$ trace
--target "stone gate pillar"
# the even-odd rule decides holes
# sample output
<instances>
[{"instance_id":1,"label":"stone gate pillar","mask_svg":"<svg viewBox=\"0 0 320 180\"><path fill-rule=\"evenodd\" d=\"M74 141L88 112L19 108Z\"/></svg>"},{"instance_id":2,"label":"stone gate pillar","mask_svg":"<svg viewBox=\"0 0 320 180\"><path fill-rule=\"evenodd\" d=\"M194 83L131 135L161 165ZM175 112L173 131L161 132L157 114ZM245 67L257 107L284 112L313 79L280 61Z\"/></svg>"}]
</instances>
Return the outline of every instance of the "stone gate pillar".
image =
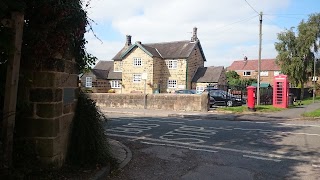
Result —
<instances>
[{"instance_id":1,"label":"stone gate pillar","mask_svg":"<svg viewBox=\"0 0 320 180\"><path fill-rule=\"evenodd\" d=\"M44 164L53 167L61 167L65 160L67 151L71 122L72 124L78 91L78 75L74 59L70 58L66 59L61 56L57 56L44 62L42 61L40 66L36 68L32 67L36 64L29 64L23 68L22 74L20 79L22 79L21 84L19 83L20 92L22 92L21 100L24 101L28 108L28 112L23 118L19 118L16 123L16 129L17 135L20 139L32 144L41 160Z\"/></svg>"}]
</instances>

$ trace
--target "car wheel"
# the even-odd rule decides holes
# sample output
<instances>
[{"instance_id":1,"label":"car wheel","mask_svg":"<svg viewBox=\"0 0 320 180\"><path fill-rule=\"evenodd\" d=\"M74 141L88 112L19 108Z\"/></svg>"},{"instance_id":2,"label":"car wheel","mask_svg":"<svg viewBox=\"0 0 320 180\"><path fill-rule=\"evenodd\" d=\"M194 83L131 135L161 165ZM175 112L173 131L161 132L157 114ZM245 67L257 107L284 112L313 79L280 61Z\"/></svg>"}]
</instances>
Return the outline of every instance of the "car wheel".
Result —
<instances>
[{"instance_id":1,"label":"car wheel","mask_svg":"<svg viewBox=\"0 0 320 180\"><path fill-rule=\"evenodd\" d=\"M233 101L229 100L230 101L226 101L228 102L226 103L228 107L232 107L233 105Z\"/></svg>"}]
</instances>

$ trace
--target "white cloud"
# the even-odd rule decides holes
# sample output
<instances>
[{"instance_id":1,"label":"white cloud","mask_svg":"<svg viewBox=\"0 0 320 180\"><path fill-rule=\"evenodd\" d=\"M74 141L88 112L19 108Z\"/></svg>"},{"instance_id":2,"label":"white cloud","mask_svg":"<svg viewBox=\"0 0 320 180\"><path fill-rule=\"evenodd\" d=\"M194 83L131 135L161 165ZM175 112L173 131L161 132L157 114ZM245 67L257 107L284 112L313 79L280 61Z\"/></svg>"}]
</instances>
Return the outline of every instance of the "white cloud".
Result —
<instances>
[{"instance_id":1,"label":"white cloud","mask_svg":"<svg viewBox=\"0 0 320 180\"><path fill-rule=\"evenodd\" d=\"M99 58L110 60L123 46L125 42L125 35L128 34L132 35L132 42L141 41L142 43L159 42L182 40L187 40L191 38L191 32L193 27L198 27L198 36L202 44L207 60L207 66L218 65L229 66L233 60L242 59L244 55L253 58L258 58L259 28L259 18L257 13L243 0L230 0L226 1L216 0L164 0L160 1L146 0L120 0L114 1L96 0L92 0L89 12L89 17L105 28L110 28L105 24L111 24L113 29L120 33L123 37L117 41L109 42L100 37L104 42L103 44L89 35L87 39L89 42L88 49ZM276 41L276 34L282 30L272 23L272 17L267 21L263 21L263 43L262 58L274 58L276 54L272 44ZM256 0L247 0L255 10L273 13L288 6L289 0L270 0L266 1Z\"/></svg>"}]
</instances>

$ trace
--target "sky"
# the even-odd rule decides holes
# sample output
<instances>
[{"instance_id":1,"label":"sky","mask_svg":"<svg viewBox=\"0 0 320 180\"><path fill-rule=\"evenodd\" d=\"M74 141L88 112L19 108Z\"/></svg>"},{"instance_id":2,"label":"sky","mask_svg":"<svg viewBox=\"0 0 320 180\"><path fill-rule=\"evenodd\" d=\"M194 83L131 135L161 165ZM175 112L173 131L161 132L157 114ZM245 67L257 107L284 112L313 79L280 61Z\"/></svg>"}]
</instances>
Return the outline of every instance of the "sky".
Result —
<instances>
[{"instance_id":1,"label":"sky","mask_svg":"<svg viewBox=\"0 0 320 180\"><path fill-rule=\"evenodd\" d=\"M90 0L90 5L86 8L93 31L87 32L85 36L88 42L86 46L88 52L94 55L100 60L111 60L120 49L124 46L126 39L126 35L132 35L132 43L139 41L143 43L154 43L186 40L190 40L192 35L192 31L194 27L198 27L198 37L202 46L206 59L205 66L230 66L233 61L238 60L242 60L246 55L249 59L258 59L259 55L259 13L262 12L262 51L261 55L262 59L276 58L277 54L274 45L277 41L277 34L286 30L292 27L297 27L302 20L307 20L309 15L313 13L320 13L320 0L163 0L159 1L155 0Z\"/></svg>"}]
</instances>

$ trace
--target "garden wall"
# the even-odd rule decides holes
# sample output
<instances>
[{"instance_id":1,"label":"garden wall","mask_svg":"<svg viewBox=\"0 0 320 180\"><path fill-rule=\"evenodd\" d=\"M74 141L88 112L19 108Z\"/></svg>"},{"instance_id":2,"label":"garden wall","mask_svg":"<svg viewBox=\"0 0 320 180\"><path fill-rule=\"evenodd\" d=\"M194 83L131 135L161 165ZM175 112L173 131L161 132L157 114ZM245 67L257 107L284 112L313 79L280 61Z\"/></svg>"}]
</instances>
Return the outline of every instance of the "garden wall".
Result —
<instances>
[{"instance_id":1,"label":"garden wall","mask_svg":"<svg viewBox=\"0 0 320 180\"><path fill-rule=\"evenodd\" d=\"M88 94L91 99L95 100L98 106L112 108L122 108L139 109L143 109L146 104L146 109L158 109L165 110L186 111L208 111L208 94L204 93L200 95L194 94L147 94L144 100L144 94L124 94L102 93L90 93ZM146 103L143 101L146 100Z\"/></svg>"}]
</instances>

